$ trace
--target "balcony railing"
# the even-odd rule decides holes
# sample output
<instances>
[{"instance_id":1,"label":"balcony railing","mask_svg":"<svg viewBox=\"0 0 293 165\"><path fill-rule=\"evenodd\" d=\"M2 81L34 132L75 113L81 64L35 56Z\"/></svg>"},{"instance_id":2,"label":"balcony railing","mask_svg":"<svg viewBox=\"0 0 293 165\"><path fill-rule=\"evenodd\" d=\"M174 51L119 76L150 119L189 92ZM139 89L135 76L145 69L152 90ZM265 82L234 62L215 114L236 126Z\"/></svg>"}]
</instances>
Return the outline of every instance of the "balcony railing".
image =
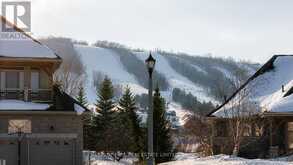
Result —
<instances>
[{"instance_id":1,"label":"balcony railing","mask_svg":"<svg viewBox=\"0 0 293 165\"><path fill-rule=\"evenodd\" d=\"M52 90L50 89L39 89L35 90L27 89L6 89L0 91L0 100L9 99L13 99L26 101L33 102L51 102L52 100Z\"/></svg>"}]
</instances>

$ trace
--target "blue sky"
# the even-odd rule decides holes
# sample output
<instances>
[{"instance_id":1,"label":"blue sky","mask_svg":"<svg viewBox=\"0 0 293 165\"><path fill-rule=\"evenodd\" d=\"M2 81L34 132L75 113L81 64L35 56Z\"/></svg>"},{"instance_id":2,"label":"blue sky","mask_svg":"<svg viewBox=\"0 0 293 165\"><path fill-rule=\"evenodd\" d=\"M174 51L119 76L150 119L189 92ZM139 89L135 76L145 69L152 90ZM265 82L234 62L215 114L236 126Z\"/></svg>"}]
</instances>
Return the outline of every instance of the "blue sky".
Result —
<instances>
[{"instance_id":1,"label":"blue sky","mask_svg":"<svg viewBox=\"0 0 293 165\"><path fill-rule=\"evenodd\" d=\"M264 62L274 54L293 54L293 1L287 0L174 0L32 0L32 32L37 36L45 36L50 35L70 37L91 42L98 40L107 40L119 42L132 47L150 49L160 48L166 50L170 50L202 55L210 53L214 56L231 57L258 62Z\"/></svg>"}]
</instances>

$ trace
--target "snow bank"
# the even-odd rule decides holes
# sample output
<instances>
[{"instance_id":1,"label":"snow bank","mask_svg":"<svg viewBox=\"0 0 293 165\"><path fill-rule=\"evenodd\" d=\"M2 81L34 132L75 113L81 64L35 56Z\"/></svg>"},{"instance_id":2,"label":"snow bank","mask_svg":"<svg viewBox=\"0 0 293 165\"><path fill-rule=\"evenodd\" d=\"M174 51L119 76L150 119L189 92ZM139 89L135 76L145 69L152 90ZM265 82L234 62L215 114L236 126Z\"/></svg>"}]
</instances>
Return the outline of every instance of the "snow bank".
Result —
<instances>
[{"instance_id":1,"label":"snow bank","mask_svg":"<svg viewBox=\"0 0 293 165\"><path fill-rule=\"evenodd\" d=\"M271 160L253 159L247 159L236 157L235 157L228 155L218 155L200 158L198 156L190 154L187 154L181 153L181 155L178 160L178 158L174 161L169 162L160 164L161 165L288 165L293 164L293 163L288 162L284 161Z\"/></svg>"},{"instance_id":2,"label":"snow bank","mask_svg":"<svg viewBox=\"0 0 293 165\"><path fill-rule=\"evenodd\" d=\"M0 110L46 110L51 106L47 104L34 103L30 102L26 102L19 100L0 100Z\"/></svg>"}]
</instances>

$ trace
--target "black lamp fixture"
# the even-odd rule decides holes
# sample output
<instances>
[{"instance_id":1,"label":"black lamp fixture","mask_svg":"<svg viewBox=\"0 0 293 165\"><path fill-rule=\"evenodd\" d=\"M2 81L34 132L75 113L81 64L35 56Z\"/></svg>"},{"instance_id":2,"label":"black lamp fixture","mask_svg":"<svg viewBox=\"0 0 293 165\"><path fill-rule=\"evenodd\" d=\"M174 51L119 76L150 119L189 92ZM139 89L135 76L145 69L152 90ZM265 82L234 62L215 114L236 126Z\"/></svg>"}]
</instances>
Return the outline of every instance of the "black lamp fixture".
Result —
<instances>
[{"instance_id":1,"label":"black lamp fixture","mask_svg":"<svg viewBox=\"0 0 293 165\"><path fill-rule=\"evenodd\" d=\"M149 74L150 78L152 75L152 73L154 69L156 61L152 56L150 52L149 56L145 61Z\"/></svg>"}]
</instances>

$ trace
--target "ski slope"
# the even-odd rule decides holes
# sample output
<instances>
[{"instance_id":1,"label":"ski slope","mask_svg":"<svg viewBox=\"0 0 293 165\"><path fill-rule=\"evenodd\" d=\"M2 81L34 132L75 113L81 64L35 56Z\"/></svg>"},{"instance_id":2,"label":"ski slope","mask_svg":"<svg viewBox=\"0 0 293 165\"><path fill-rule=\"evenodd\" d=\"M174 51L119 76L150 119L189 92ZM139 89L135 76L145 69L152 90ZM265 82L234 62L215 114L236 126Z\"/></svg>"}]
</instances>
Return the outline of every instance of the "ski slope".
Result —
<instances>
[{"instance_id":1,"label":"ski slope","mask_svg":"<svg viewBox=\"0 0 293 165\"><path fill-rule=\"evenodd\" d=\"M168 81L171 87L171 89L169 89L169 92L172 93L173 88L179 88L185 90L188 94L189 92L191 93L195 96L201 101L206 101L206 102L210 101L215 102L215 100L207 95L205 89L199 85L196 85L187 78L183 76L177 72L171 67L169 63L165 57L157 53L152 53L153 56L156 60L156 64L155 69L160 73L164 75ZM150 55L146 52L134 52L139 59L143 61Z\"/></svg>"},{"instance_id":2,"label":"ski slope","mask_svg":"<svg viewBox=\"0 0 293 165\"><path fill-rule=\"evenodd\" d=\"M112 51L113 50L98 47L94 47L78 45L75 45L75 49L78 51L81 56L81 58L82 62L86 68L87 79L86 84L86 89L87 97L89 101L89 103L93 104L95 102L96 98L96 92L93 81L93 73L96 71L100 72L110 77L114 85L115 84L119 84L123 86L129 85L128 86L137 94L146 93L147 90L139 85L134 76L126 71L120 61L119 56Z\"/></svg>"}]
</instances>

